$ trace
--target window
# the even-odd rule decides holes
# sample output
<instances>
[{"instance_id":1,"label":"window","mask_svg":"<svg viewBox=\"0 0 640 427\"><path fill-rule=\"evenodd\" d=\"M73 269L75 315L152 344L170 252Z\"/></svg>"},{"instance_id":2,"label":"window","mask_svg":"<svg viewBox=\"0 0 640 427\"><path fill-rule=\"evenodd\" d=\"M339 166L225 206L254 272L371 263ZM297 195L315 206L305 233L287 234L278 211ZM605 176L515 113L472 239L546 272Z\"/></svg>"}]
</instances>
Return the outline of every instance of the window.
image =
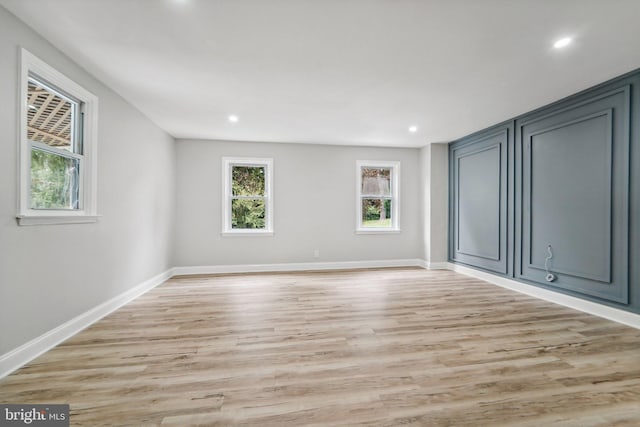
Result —
<instances>
[{"instance_id":1,"label":"window","mask_svg":"<svg viewBox=\"0 0 640 427\"><path fill-rule=\"evenodd\" d=\"M20 162L20 184L18 220L20 225L96 222L96 167L95 162L97 127L97 98L28 52L24 48L21 52L20 123L19 154Z\"/></svg>"},{"instance_id":2,"label":"window","mask_svg":"<svg viewBox=\"0 0 640 427\"><path fill-rule=\"evenodd\" d=\"M399 232L399 174L400 162L357 161L357 194L356 209L357 217L356 221L357 227L356 232L361 234L372 233L378 233Z\"/></svg>"},{"instance_id":3,"label":"window","mask_svg":"<svg viewBox=\"0 0 640 427\"><path fill-rule=\"evenodd\" d=\"M273 160L261 158L232 158L224 157L223 162L223 181L224 185L223 194L223 235L273 235L273 201L272 192Z\"/></svg>"}]
</instances>

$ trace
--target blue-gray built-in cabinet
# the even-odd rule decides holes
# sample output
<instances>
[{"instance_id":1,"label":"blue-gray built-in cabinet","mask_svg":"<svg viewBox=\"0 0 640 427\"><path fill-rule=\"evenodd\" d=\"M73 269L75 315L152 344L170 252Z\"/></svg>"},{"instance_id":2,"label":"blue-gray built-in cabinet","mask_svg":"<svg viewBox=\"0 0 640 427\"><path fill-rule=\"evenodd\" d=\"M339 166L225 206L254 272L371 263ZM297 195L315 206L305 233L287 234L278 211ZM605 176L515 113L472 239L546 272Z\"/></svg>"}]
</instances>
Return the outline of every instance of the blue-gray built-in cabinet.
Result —
<instances>
[{"instance_id":1,"label":"blue-gray built-in cabinet","mask_svg":"<svg viewBox=\"0 0 640 427\"><path fill-rule=\"evenodd\" d=\"M463 139L450 146L450 177L452 185L450 217L451 229L451 260L485 269L496 273L511 274L509 249L513 247L509 241L511 234L509 228L510 223L509 202L512 198L511 190L513 186L510 176L510 156L513 156L513 123L505 123Z\"/></svg>"},{"instance_id":2,"label":"blue-gray built-in cabinet","mask_svg":"<svg viewBox=\"0 0 640 427\"><path fill-rule=\"evenodd\" d=\"M451 143L449 149L450 173L450 223L449 256L451 262L460 263L531 284L635 312L640 311L640 72L636 71L527 114Z\"/></svg>"}]
</instances>

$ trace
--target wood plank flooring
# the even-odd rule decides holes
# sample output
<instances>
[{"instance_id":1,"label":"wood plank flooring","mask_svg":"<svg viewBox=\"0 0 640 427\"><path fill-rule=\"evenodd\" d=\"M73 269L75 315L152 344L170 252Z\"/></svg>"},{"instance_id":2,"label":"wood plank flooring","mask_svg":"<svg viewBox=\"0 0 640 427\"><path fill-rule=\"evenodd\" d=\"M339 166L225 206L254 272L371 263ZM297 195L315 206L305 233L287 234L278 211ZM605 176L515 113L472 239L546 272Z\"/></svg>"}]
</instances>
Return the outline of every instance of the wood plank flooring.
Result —
<instances>
[{"instance_id":1,"label":"wood plank flooring","mask_svg":"<svg viewBox=\"0 0 640 427\"><path fill-rule=\"evenodd\" d=\"M0 381L0 403L70 403L72 425L93 426L191 425L232 426L399 426L640 426L640 331L513 292L452 272L404 268L354 271L234 275L173 278Z\"/></svg>"}]
</instances>

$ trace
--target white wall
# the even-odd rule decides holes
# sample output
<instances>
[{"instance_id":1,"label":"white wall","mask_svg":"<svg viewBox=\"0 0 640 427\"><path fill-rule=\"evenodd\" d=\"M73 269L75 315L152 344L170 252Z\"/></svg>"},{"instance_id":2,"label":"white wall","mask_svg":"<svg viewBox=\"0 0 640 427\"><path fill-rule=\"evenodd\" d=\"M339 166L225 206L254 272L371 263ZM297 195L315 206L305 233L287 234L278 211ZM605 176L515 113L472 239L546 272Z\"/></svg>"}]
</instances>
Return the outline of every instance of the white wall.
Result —
<instances>
[{"instance_id":1,"label":"white wall","mask_svg":"<svg viewBox=\"0 0 640 427\"><path fill-rule=\"evenodd\" d=\"M284 263L360 261L422 258L422 227L420 212L419 150L318 145L233 142L193 140L177 140L177 182L174 262L176 266L216 266ZM270 157L274 158L274 237L221 237L221 160L223 156ZM399 160L401 164L400 190L401 196L400 217L402 233L393 235L355 235L356 161L360 160ZM313 258L313 249L320 249L320 258Z\"/></svg>"},{"instance_id":2,"label":"white wall","mask_svg":"<svg viewBox=\"0 0 640 427\"><path fill-rule=\"evenodd\" d=\"M440 263L447 262L448 256L447 250L448 240L448 144L442 143L432 143L420 149L420 177L422 196L422 213L424 226L423 233L423 257L429 266L434 266Z\"/></svg>"},{"instance_id":3,"label":"white wall","mask_svg":"<svg viewBox=\"0 0 640 427\"><path fill-rule=\"evenodd\" d=\"M0 170L0 356L171 267L172 228L174 204L175 161L174 140L116 94L91 76L16 18L0 7ZM16 224L17 201L17 167L18 59L19 45L25 48L99 97L98 196L98 213L104 215L97 224L20 227Z\"/></svg>"}]
</instances>

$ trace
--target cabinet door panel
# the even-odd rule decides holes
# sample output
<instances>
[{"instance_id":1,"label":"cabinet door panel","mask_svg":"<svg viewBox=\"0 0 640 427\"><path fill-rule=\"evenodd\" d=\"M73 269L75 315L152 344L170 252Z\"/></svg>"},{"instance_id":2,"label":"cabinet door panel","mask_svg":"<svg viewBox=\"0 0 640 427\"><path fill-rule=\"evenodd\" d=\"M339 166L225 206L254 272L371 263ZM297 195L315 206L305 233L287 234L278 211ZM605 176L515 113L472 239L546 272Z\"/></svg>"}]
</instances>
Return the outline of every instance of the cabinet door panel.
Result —
<instances>
[{"instance_id":1,"label":"cabinet door panel","mask_svg":"<svg viewBox=\"0 0 640 427\"><path fill-rule=\"evenodd\" d=\"M619 302L628 302L627 258L628 236L628 165L629 143L628 121L629 89L624 88L578 103L571 107L535 119L517 122L519 163L522 195L519 199L519 252L517 259L516 276L553 287L562 288ZM556 278L550 282L546 280L545 262Z\"/></svg>"},{"instance_id":2,"label":"cabinet door panel","mask_svg":"<svg viewBox=\"0 0 640 427\"><path fill-rule=\"evenodd\" d=\"M465 140L451 148L450 156L452 172L451 229L450 256L452 260L503 274L508 273L508 225L508 171L507 167L509 140L512 128L505 126Z\"/></svg>"},{"instance_id":3,"label":"cabinet door panel","mask_svg":"<svg viewBox=\"0 0 640 427\"><path fill-rule=\"evenodd\" d=\"M457 197L458 209L458 236L456 249L458 253L493 260L500 260L500 254L500 144L458 157L458 193Z\"/></svg>"}]
</instances>

